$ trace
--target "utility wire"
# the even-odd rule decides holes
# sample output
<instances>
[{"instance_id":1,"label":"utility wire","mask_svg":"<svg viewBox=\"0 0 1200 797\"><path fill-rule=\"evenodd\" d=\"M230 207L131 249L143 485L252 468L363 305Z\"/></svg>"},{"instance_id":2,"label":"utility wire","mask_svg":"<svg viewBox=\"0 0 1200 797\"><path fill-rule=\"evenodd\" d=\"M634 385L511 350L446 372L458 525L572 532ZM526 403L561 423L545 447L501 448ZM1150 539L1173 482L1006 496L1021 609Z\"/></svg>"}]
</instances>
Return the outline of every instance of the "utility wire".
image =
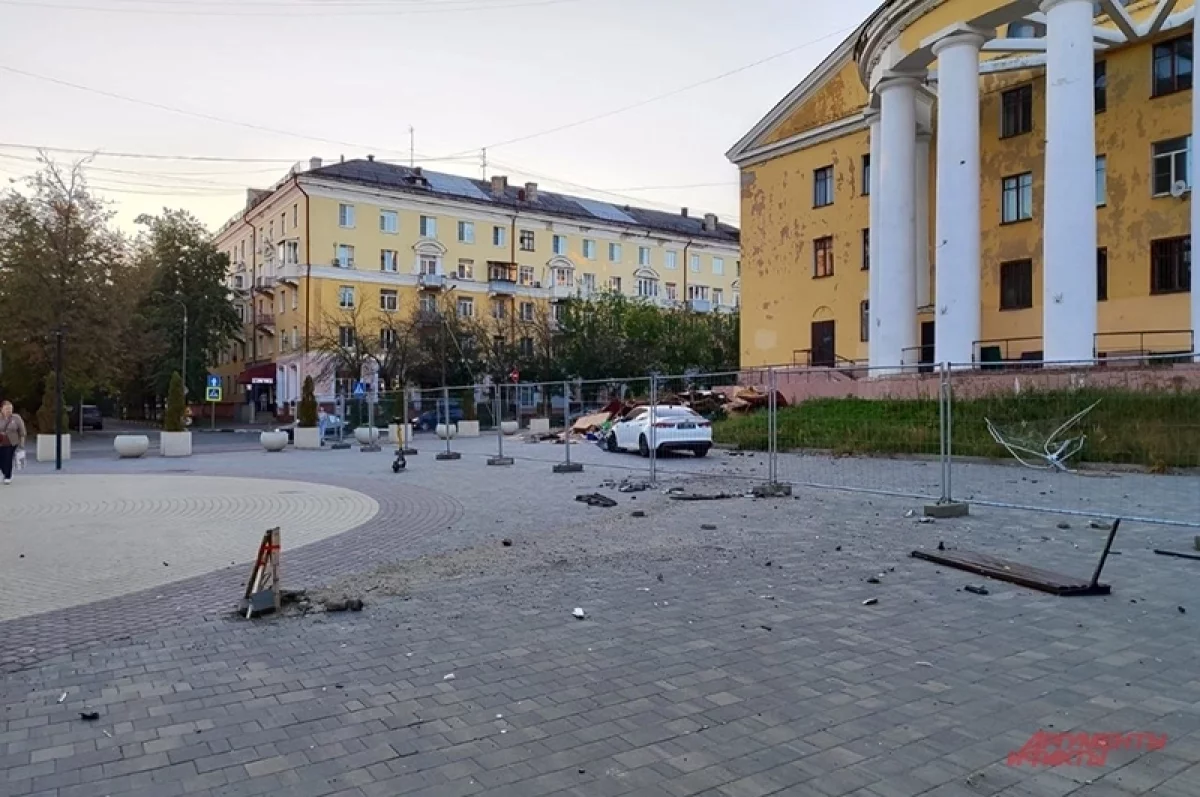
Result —
<instances>
[{"instance_id":1,"label":"utility wire","mask_svg":"<svg viewBox=\"0 0 1200 797\"><path fill-rule=\"evenodd\" d=\"M67 148L39 145L8 143L0 143L0 148L36 151L42 151L101 157L175 161L187 161L221 163L261 163L296 164L298 159L268 158L252 158L196 155L169 155L142 153L114 152L99 150Z\"/></svg>"},{"instance_id":2,"label":"utility wire","mask_svg":"<svg viewBox=\"0 0 1200 797\"><path fill-rule=\"evenodd\" d=\"M341 18L352 17L403 16L498 11L584 2L584 0L526 0L507 4L460 6L450 8L370 9L329 10L311 6L302 11L293 8L287 12L289 18L310 18L336 16ZM213 17L236 18L261 17L279 18L281 11L251 11L193 10L189 9L104 7L61 3L53 4L30 0L0 0L0 5L32 8L40 10L78 11L105 13L191 17Z\"/></svg>"}]
</instances>

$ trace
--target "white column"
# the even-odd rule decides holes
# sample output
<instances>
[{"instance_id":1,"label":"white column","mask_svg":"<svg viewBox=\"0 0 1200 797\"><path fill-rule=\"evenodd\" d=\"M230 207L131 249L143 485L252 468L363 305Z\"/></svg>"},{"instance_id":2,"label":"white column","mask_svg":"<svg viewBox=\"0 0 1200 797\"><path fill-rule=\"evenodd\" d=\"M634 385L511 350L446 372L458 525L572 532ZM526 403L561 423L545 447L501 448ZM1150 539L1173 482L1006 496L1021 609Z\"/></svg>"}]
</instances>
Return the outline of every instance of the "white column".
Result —
<instances>
[{"instance_id":1,"label":"white column","mask_svg":"<svg viewBox=\"0 0 1200 797\"><path fill-rule=\"evenodd\" d=\"M871 308L875 321L871 333L876 340L877 364L889 372L897 372L904 363L905 350L916 347L915 201L914 183L916 176L916 98L917 78L905 75L892 75L884 78L877 88L881 103L881 126L879 255L877 304ZM915 351L908 351L912 366L916 364Z\"/></svg>"},{"instance_id":2,"label":"white column","mask_svg":"<svg viewBox=\"0 0 1200 797\"><path fill-rule=\"evenodd\" d=\"M930 281L929 233L929 183L931 136L927 131L917 131L915 178L915 254L916 308L926 307L931 302Z\"/></svg>"},{"instance_id":3,"label":"white column","mask_svg":"<svg viewBox=\"0 0 1200 797\"><path fill-rule=\"evenodd\" d=\"M1200 101L1194 88L1192 96L1192 148L1190 183L1193 192L1189 194L1190 200L1191 260L1190 326L1193 333L1193 350L1195 362L1200 362L1200 266L1196 265L1200 256L1200 201L1195 194L1200 188L1200 175L1196 147L1200 141L1197 137L1200 133ZM1193 54L1200 43L1200 21L1193 20Z\"/></svg>"},{"instance_id":4,"label":"white column","mask_svg":"<svg viewBox=\"0 0 1200 797\"><path fill-rule=\"evenodd\" d=\"M936 235L936 258L935 361L967 367L973 362L974 344L981 336L981 278L979 53L985 37L977 33L964 31L952 34L934 44L933 51L938 60Z\"/></svg>"},{"instance_id":5,"label":"white column","mask_svg":"<svg viewBox=\"0 0 1200 797\"><path fill-rule=\"evenodd\" d=\"M1043 348L1046 361L1089 360L1094 356L1094 335L1097 329L1095 162L1093 7L1091 0L1043 0L1040 7L1047 17L1046 120L1046 146L1044 171L1043 254Z\"/></svg>"},{"instance_id":6,"label":"white column","mask_svg":"<svg viewBox=\"0 0 1200 797\"><path fill-rule=\"evenodd\" d=\"M880 176L882 155L881 150L881 128L879 111L870 110L868 115L870 142L869 184L870 188L869 205L869 231L868 252L869 264L868 313L868 362L871 367L879 366L879 360L877 344L878 338L875 329L875 315L878 311L878 296L880 284L880 254L879 245L881 224L880 211Z\"/></svg>"}]
</instances>

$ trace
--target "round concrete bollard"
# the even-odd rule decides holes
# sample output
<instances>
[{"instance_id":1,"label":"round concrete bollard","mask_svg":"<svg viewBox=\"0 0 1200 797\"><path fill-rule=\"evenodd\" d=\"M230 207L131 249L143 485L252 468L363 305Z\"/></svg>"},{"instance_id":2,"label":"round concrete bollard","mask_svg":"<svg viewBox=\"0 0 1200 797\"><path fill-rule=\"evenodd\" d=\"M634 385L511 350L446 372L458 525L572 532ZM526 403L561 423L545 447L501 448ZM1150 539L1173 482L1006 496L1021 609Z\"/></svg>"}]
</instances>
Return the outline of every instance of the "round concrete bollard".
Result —
<instances>
[{"instance_id":1,"label":"round concrete bollard","mask_svg":"<svg viewBox=\"0 0 1200 797\"><path fill-rule=\"evenodd\" d=\"M448 437L452 439L456 437L458 432L457 425L451 423L448 427L444 424L438 424L435 429L438 438L444 440Z\"/></svg>"},{"instance_id":2,"label":"round concrete bollard","mask_svg":"<svg viewBox=\"0 0 1200 797\"><path fill-rule=\"evenodd\" d=\"M150 443L148 435L117 435L114 440L114 448L119 458L139 458L144 456L148 451Z\"/></svg>"},{"instance_id":3,"label":"round concrete bollard","mask_svg":"<svg viewBox=\"0 0 1200 797\"><path fill-rule=\"evenodd\" d=\"M265 431L260 434L260 442L265 450L269 452L280 452L285 450L288 444L288 436L286 432L280 431Z\"/></svg>"},{"instance_id":4,"label":"round concrete bollard","mask_svg":"<svg viewBox=\"0 0 1200 797\"><path fill-rule=\"evenodd\" d=\"M379 437L378 429L365 426L360 426L355 429L354 434L356 441L361 445L370 445L376 443Z\"/></svg>"},{"instance_id":5,"label":"round concrete bollard","mask_svg":"<svg viewBox=\"0 0 1200 797\"><path fill-rule=\"evenodd\" d=\"M501 421L501 432L505 435L511 436L516 434L519 429L519 424L515 421Z\"/></svg>"}]
</instances>

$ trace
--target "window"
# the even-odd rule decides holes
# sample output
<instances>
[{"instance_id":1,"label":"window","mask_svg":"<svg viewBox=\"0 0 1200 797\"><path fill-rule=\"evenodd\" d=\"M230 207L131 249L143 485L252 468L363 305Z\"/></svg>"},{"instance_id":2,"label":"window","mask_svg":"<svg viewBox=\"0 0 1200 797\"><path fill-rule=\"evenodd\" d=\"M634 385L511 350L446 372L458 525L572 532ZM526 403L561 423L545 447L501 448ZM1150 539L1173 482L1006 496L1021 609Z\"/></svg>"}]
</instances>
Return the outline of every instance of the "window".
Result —
<instances>
[{"instance_id":1,"label":"window","mask_svg":"<svg viewBox=\"0 0 1200 797\"><path fill-rule=\"evenodd\" d=\"M1151 294L1161 294L1186 292L1190 290L1190 236L1171 238L1151 241Z\"/></svg>"},{"instance_id":2,"label":"window","mask_svg":"<svg viewBox=\"0 0 1200 797\"><path fill-rule=\"evenodd\" d=\"M609 290L615 293L621 293L622 289L622 282L621 277L615 276L610 278L609 283Z\"/></svg>"},{"instance_id":3,"label":"window","mask_svg":"<svg viewBox=\"0 0 1200 797\"><path fill-rule=\"evenodd\" d=\"M535 233L530 230L521 230L519 234L519 246L522 251L529 251L531 252L535 250Z\"/></svg>"},{"instance_id":4,"label":"window","mask_svg":"<svg viewBox=\"0 0 1200 797\"><path fill-rule=\"evenodd\" d=\"M814 260L813 273L814 278L821 278L833 276L834 272L833 245L833 237L826 236L813 241Z\"/></svg>"},{"instance_id":5,"label":"window","mask_svg":"<svg viewBox=\"0 0 1200 797\"><path fill-rule=\"evenodd\" d=\"M518 277L518 283L523 286L533 286L535 281L534 276L535 272L534 267L521 265L519 268Z\"/></svg>"},{"instance_id":6,"label":"window","mask_svg":"<svg viewBox=\"0 0 1200 797\"><path fill-rule=\"evenodd\" d=\"M298 309L298 301L299 291L293 291L292 296L292 310Z\"/></svg>"},{"instance_id":7,"label":"window","mask_svg":"<svg viewBox=\"0 0 1200 797\"><path fill-rule=\"evenodd\" d=\"M566 256L568 249L566 236L556 235L552 235L552 251L554 255Z\"/></svg>"},{"instance_id":8,"label":"window","mask_svg":"<svg viewBox=\"0 0 1200 797\"><path fill-rule=\"evenodd\" d=\"M1023 260L1000 263L1000 310L1012 310L1027 309L1033 306L1032 260Z\"/></svg>"},{"instance_id":9,"label":"window","mask_svg":"<svg viewBox=\"0 0 1200 797\"><path fill-rule=\"evenodd\" d=\"M814 197L813 201L814 207L824 207L833 204L834 199L833 186L833 169L831 165L814 170Z\"/></svg>"},{"instance_id":10,"label":"window","mask_svg":"<svg viewBox=\"0 0 1200 797\"><path fill-rule=\"evenodd\" d=\"M713 256L712 261L712 273L715 275L724 275L724 262L723 258Z\"/></svg>"},{"instance_id":11,"label":"window","mask_svg":"<svg viewBox=\"0 0 1200 797\"><path fill-rule=\"evenodd\" d=\"M677 269L678 265L678 252L671 250L667 250L664 255L664 266L666 269L673 270Z\"/></svg>"},{"instance_id":12,"label":"window","mask_svg":"<svg viewBox=\"0 0 1200 797\"><path fill-rule=\"evenodd\" d=\"M551 306L551 317L555 322L559 322L565 314L566 305L562 303L553 303Z\"/></svg>"},{"instance_id":13,"label":"window","mask_svg":"<svg viewBox=\"0 0 1200 797\"><path fill-rule=\"evenodd\" d=\"M1097 301L1106 301L1108 298L1108 287L1107 283L1108 275L1108 268L1107 247L1098 247L1097 252L1096 272L1097 284Z\"/></svg>"},{"instance_id":14,"label":"window","mask_svg":"<svg viewBox=\"0 0 1200 797\"><path fill-rule=\"evenodd\" d=\"M434 239L437 237L437 221L435 217L427 216L421 216L420 219L419 233L422 237Z\"/></svg>"},{"instance_id":15,"label":"window","mask_svg":"<svg viewBox=\"0 0 1200 797\"><path fill-rule=\"evenodd\" d=\"M869 196L871 191L870 169L871 161L869 153L862 156L861 161L861 195L865 196Z\"/></svg>"},{"instance_id":16,"label":"window","mask_svg":"<svg viewBox=\"0 0 1200 797\"><path fill-rule=\"evenodd\" d=\"M399 226L398 213L395 211L383 210L380 212L379 225L380 232L394 234L398 232Z\"/></svg>"},{"instance_id":17,"label":"window","mask_svg":"<svg viewBox=\"0 0 1200 797\"><path fill-rule=\"evenodd\" d=\"M282 314L286 309L286 289L281 288L279 292L279 302L278 300L279 312Z\"/></svg>"},{"instance_id":18,"label":"window","mask_svg":"<svg viewBox=\"0 0 1200 797\"><path fill-rule=\"evenodd\" d=\"M380 347L385 350L391 349L395 346L397 337L396 334L396 330L391 328L383 328L380 332Z\"/></svg>"},{"instance_id":19,"label":"window","mask_svg":"<svg viewBox=\"0 0 1200 797\"><path fill-rule=\"evenodd\" d=\"M588 239L583 239L582 244L582 251L584 258L591 260L596 260L596 241Z\"/></svg>"},{"instance_id":20,"label":"window","mask_svg":"<svg viewBox=\"0 0 1200 797\"><path fill-rule=\"evenodd\" d=\"M1101 155L1096 157L1095 162L1095 202L1098 207L1106 205L1106 155Z\"/></svg>"},{"instance_id":21,"label":"window","mask_svg":"<svg viewBox=\"0 0 1200 797\"><path fill-rule=\"evenodd\" d=\"M398 253L394 250L386 250L381 250L380 263L380 267L381 271L395 273L398 268Z\"/></svg>"},{"instance_id":22,"label":"window","mask_svg":"<svg viewBox=\"0 0 1200 797\"><path fill-rule=\"evenodd\" d=\"M860 342L869 342L869 330L870 326L869 321L869 300L864 300L860 302Z\"/></svg>"},{"instance_id":23,"label":"window","mask_svg":"<svg viewBox=\"0 0 1200 797\"><path fill-rule=\"evenodd\" d=\"M723 290L721 289L714 288L712 292L714 306L719 306L723 305Z\"/></svg>"},{"instance_id":24,"label":"window","mask_svg":"<svg viewBox=\"0 0 1200 797\"><path fill-rule=\"evenodd\" d=\"M355 289L351 286L339 286L339 307L343 309L352 309L355 305Z\"/></svg>"},{"instance_id":25,"label":"window","mask_svg":"<svg viewBox=\"0 0 1200 797\"><path fill-rule=\"evenodd\" d=\"M470 259L459 259L457 264L456 273L456 277L461 280L473 280L473 271L474 261Z\"/></svg>"},{"instance_id":26,"label":"window","mask_svg":"<svg viewBox=\"0 0 1200 797\"><path fill-rule=\"evenodd\" d=\"M596 292L596 275L592 273L583 273L581 276L581 288L583 293L588 294Z\"/></svg>"},{"instance_id":27,"label":"window","mask_svg":"<svg viewBox=\"0 0 1200 797\"><path fill-rule=\"evenodd\" d=\"M1011 223L1032 218L1032 173L1029 172L1004 178L1002 182L1002 223Z\"/></svg>"},{"instance_id":28,"label":"window","mask_svg":"<svg viewBox=\"0 0 1200 797\"><path fill-rule=\"evenodd\" d=\"M380 291L380 309L389 312L393 312L398 310L398 294L396 290L384 289Z\"/></svg>"},{"instance_id":29,"label":"window","mask_svg":"<svg viewBox=\"0 0 1200 797\"><path fill-rule=\"evenodd\" d=\"M689 285L687 291L689 300L707 301L709 294L709 287L702 285Z\"/></svg>"},{"instance_id":30,"label":"window","mask_svg":"<svg viewBox=\"0 0 1200 797\"><path fill-rule=\"evenodd\" d=\"M1094 109L1096 113L1102 113L1106 111L1107 99L1107 80L1106 61L1103 60L1094 62Z\"/></svg>"},{"instance_id":31,"label":"window","mask_svg":"<svg viewBox=\"0 0 1200 797\"><path fill-rule=\"evenodd\" d=\"M608 258L610 262L616 263L620 263L622 259L622 248L620 243L610 243L608 246Z\"/></svg>"},{"instance_id":32,"label":"window","mask_svg":"<svg viewBox=\"0 0 1200 797\"><path fill-rule=\"evenodd\" d=\"M343 348L351 348L355 346L355 331L354 327L348 326L341 326L339 329L339 345Z\"/></svg>"},{"instance_id":33,"label":"window","mask_svg":"<svg viewBox=\"0 0 1200 797\"><path fill-rule=\"evenodd\" d=\"M1002 118L1001 123L1001 139L1032 132L1032 125L1033 90L1031 85L1025 85L1002 92L1001 97Z\"/></svg>"},{"instance_id":34,"label":"window","mask_svg":"<svg viewBox=\"0 0 1200 797\"><path fill-rule=\"evenodd\" d=\"M298 228L298 203L294 203L292 210L292 225L293 229Z\"/></svg>"},{"instance_id":35,"label":"window","mask_svg":"<svg viewBox=\"0 0 1200 797\"><path fill-rule=\"evenodd\" d=\"M692 273L699 273L701 262L700 255L694 253L690 258L689 268Z\"/></svg>"},{"instance_id":36,"label":"window","mask_svg":"<svg viewBox=\"0 0 1200 797\"><path fill-rule=\"evenodd\" d=\"M337 248L337 266L343 268L354 268L354 247L350 245L339 244Z\"/></svg>"},{"instance_id":37,"label":"window","mask_svg":"<svg viewBox=\"0 0 1200 797\"><path fill-rule=\"evenodd\" d=\"M267 240L269 241L274 239L274 220L270 220L268 227L268 231Z\"/></svg>"},{"instance_id":38,"label":"window","mask_svg":"<svg viewBox=\"0 0 1200 797\"><path fill-rule=\"evenodd\" d=\"M1033 23L1022 20L1008 24L1007 32L1007 38L1013 39L1036 38L1037 34L1036 28Z\"/></svg>"},{"instance_id":39,"label":"window","mask_svg":"<svg viewBox=\"0 0 1200 797\"><path fill-rule=\"evenodd\" d=\"M472 297L459 297L457 301L457 313L459 317L466 318L474 317L474 302Z\"/></svg>"},{"instance_id":40,"label":"window","mask_svg":"<svg viewBox=\"0 0 1200 797\"><path fill-rule=\"evenodd\" d=\"M553 275L554 285L558 286L569 287L573 286L573 269L562 267L558 267L553 270Z\"/></svg>"},{"instance_id":41,"label":"window","mask_svg":"<svg viewBox=\"0 0 1200 797\"><path fill-rule=\"evenodd\" d=\"M647 267L651 265L651 247L641 246L638 249L638 265Z\"/></svg>"},{"instance_id":42,"label":"window","mask_svg":"<svg viewBox=\"0 0 1200 797\"><path fill-rule=\"evenodd\" d=\"M1152 95L1156 97L1192 88L1192 62L1193 52L1191 34L1157 44L1153 47L1153 86Z\"/></svg>"},{"instance_id":43,"label":"window","mask_svg":"<svg viewBox=\"0 0 1200 797\"><path fill-rule=\"evenodd\" d=\"M861 258L862 264L861 269L867 272L870 268L870 228L863 228L861 236L861 240L862 249Z\"/></svg>"},{"instance_id":44,"label":"window","mask_svg":"<svg viewBox=\"0 0 1200 797\"><path fill-rule=\"evenodd\" d=\"M419 298L419 308L422 313L430 314L435 316L439 315L435 296L428 294L421 294Z\"/></svg>"},{"instance_id":45,"label":"window","mask_svg":"<svg viewBox=\"0 0 1200 797\"><path fill-rule=\"evenodd\" d=\"M534 304L531 302L521 302L519 306L519 316L521 321L530 322L534 320Z\"/></svg>"},{"instance_id":46,"label":"window","mask_svg":"<svg viewBox=\"0 0 1200 797\"><path fill-rule=\"evenodd\" d=\"M1190 188L1190 136L1186 136L1153 143L1153 195L1158 196L1170 195L1173 186L1177 183L1182 183Z\"/></svg>"},{"instance_id":47,"label":"window","mask_svg":"<svg viewBox=\"0 0 1200 797\"><path fill-rule=\"evenodd\" d=\"M677 285L674 283L665 283L665 298L671 301L678 301Z\"/></svg>"},{"instance_id":48,"label":"window","mask_svg":"<svg viewBox=\"0 0 1200 797\"><path fill-rule=\"evenodd\" d=\"M658 296L658 283L655 279L639 278L636 285L637 295L644 298L652 298Z\"/></svg>"},{"instance_id":49,"label":"window","mask_svg":"<svg viewBox=\"0 0 1200 797\"><path fill-rule=\"evenodd\" d=\"M507 235L507 231L505 227L499 226L494 226L492 238L494 246L501 247L506 246Z\"/></svg>"},{"instance_id":50,"label":"window","mask_svg":"<svg viewBox=\"0 0 1200 797\"><path fill-rule=\"evenodd\" d=\"M355 209L353 205L345 204L339 204L339 226L345 228L353 228L355 225Z\"/></svg>"},{"instance_id":51,"label":"window","mask_svg":"<svg viewBox=\"0 0 1200 797\"><path fill-rule=\"evenodd\" d=\"M519 354L524 357L532 357L534 353L534 343L531 337L526 336L521 338L519 342Z\"/></svg>"},{"instance_id":52,"label":"window","mask_svg":"<svg viewBox=\"0 0 1200 797\"><path fill-rule=\"evenodd\" d=\"M507 318L507 307L506 302L502 299L493 299L491 305L491 312L494 319L502 320Z\"/></svg>"},{"instance_id":53,"label":"window","mask_svg":"<svg viewBox=\"0 0 1200 797\"><path fill-rule=\"evenodd\" d=\"M424 275L436 275L440 273L439 262L439 258L435 255L420 255L419 260L419 274Z\"/></svg>"},{"instance_id":54,"label":"window","mask_svg":"<svg viewBox=\"0 0 1200 797\"><path fill-rule=\"evenodd\" d=\"M459 221L457 225L457 238L459 242L473 244L475 241L475 236L474 223L469 221Z\"/></svg>"}]
</instances>

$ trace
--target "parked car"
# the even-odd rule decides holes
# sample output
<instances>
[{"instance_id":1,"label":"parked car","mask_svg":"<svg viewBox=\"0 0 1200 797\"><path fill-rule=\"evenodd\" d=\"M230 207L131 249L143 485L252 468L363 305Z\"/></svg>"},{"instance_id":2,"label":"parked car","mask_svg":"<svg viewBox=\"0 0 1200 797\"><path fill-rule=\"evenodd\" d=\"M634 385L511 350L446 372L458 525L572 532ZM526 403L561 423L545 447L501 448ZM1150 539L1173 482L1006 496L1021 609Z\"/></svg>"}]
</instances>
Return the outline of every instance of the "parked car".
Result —
<instances>
[{"instance_id":1,"label":"parked car","mask_svg":"<svg viewBox=\"0 0 1200 797\"><path fill-rule=\"evenodd\" d=\"M439 424L444 422L446 414L444 405L440 400L434 409L430 409L423 412L414 419L413 423L417 431L432 431ZM451 399L449 405L449 420L452 425L464 420L464 414L461 405L457 400Z\"/></svg>"},{"instance_id":2,"label":"parked car","mask_svg":"<svg viewBox=\"0 0 1200 797\"><path fill-rule=\"evenodd\" d=\"M698 457L706 456L712 446L712 432L711 423L693 410L684 406L665 405L654 407L654 427L652 436L650 424L651 414L649 406L636 407L623 418L614 423L606 440L606 448L611 452L626 450L636 450L644 457L648 457L650 452L650 441L653 436L658 452L689 451Z\"/></svg>"},{"instance_id":3,"label":"parked car","mask_svg":"<svg viewBox=\"0 0 1200 797\"><path fill-rule=\"evenodd\" d=\"M68 416L70 429L77 430L81 428L99 430L103 430L103 419L99 407L95 405L83 405L80 407L71 407ZM80 412L82 409L82 425L81 423Z\"/></svg>"}]
</instances>

